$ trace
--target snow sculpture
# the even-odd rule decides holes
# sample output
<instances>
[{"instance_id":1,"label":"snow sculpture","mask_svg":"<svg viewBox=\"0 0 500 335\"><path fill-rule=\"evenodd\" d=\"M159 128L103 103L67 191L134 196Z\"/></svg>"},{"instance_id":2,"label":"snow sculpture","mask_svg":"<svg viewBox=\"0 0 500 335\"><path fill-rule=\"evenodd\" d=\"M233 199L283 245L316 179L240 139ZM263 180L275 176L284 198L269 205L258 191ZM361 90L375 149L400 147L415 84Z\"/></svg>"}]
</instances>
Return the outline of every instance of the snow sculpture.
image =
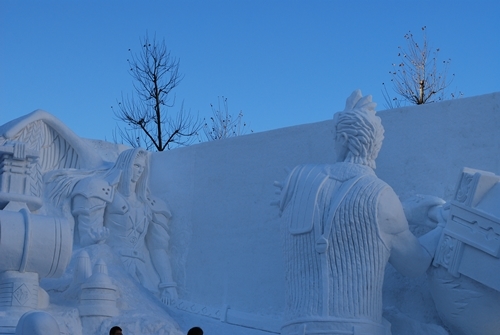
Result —
<instances>
[{"instance_id":1,"label":"snow sculpture","mask_svg":"<svg viewBox=\"0 0 500 335\"><path fill-rule=\"evenodd\" d=\"M36 150L27 148L23 142L12 141L0 146L0 152L1 156L0 161L1 166L0 193L0 205L4 210L16 205L25 204L31 210L36 210L42 206L41 189L41 182L38 178L37 168L38 154Z\"/></svg>"},{"instance_id":2,"label":"snow sculpture","mask_svg":"<svg viewBox=\"0 0 500 335\"><path fill-rule=\"evenodd\" d=\"M8 331L13 331L21 315L33 309L46 307L49 303L49 298L47 294L39 285L39 278L44 277L58 277L64 272L70 260L72 245L72 235L70 222L60 217L34 214L30 211L40 208L42 204L37 152L26 147L24 143L13 141L9 141L0 146L0 287L0 312L7 312L7 317L2 320L1 326Z\"/></svg>"},{"instance_id":3,"label":"snow sculpture","mask_svg":"<svg viewBox=\"0 0 500 335\"><path fill-rule=\"evenodd\" d=\"M84 246L106 242L120 254L122 261L129 273L148 289L155 291L159 288L161 292L161 298L164 303L171 304L177 299L176 285L172 278L172 272L168 252L168 241L167 224L171 215L165 204L161 200L154 197L148 192L148 153L141 149L129 149L120 154L115 164L111 169L91 174L78 181L71 192L72 204L72 213L75 218L80 245ZM159 283L152 279L159 276ZM81 176L69 176L69 178L81 178ZM55 178L65 178L64 174Z\"/></svg>"},{"instance_id":4,"label":"snow sculpture","mask_svg":"<svg viewBox=\"0 0 500 335\"><path fill-rule=\"evenodd\" d=\"M40 175L48 171L65 168L84 169L93 169L100 168L105 162L102 157L83 140L63 124L62 122L52 115L42 110L36 110L36 111L9 122L0 127L0 144L7 144L15 141L24 143L27 150L32 150L38 154L39 158L36 164Z\"/></svg>"},{"instance_id":5,"label":"snow sculpture","mask_svg":"<svg viewBox=\"0 0 500 335\"><path fill-rule=\"evenodd\" d=\"M443 227L439 227L418 239L409 231L403 207L393 190L374 174L375 160L381 147L383 136L383 127L374 110L376 104L371 101L371 96L363 97L358 89L349 97L344 111L335 114L335 149L338 163L331 165L304 165L296 167L289 175L283 187L280 208L283 223L282 234L284 243L286 300L285 313L282 334L360 334L383 335L390 334L390 325L382 318L382 287L385 265L389 262L404 275L419 275L426 271L431 261ZM444 201L431 197L423 197L413 202L407 212L413 214L407 220L425 221L436 206L441 205Z\"/></svg>"},{"instance_id":6,"label":"snow sculpture","mask_svg":"<svg viewBox=\"0 0 500 335\"><path fill-rule=\"evenodd\" d=\"M176 285L173 280L167 250L169 237L166 230L170 213L163 202L150 195L148 187L148 153L142 150L126 150L119 156L117 146L107 151L93 149L89 144L94 143L80 138L53 116L43 111L37 111L0 126L0 297L0 334L26 334L42 328L45 334L71 333L76 335L101 333L111 322L122 323L127 330L134 328L136 333L147 334L158 333L179 334L178 327L154 296L138 286L136 280L155 293L161 291L161 299L166 303L172 303L177 298ZM75 260L70 263L74 249Z\"/></svg>"},{"instance_id":7,"label":"snow sculpture","mask_svg":"<svg viewBox=\"0 0 500 335\"><path fill-rule=\"evenodd\" d=\"M450 210L447 222L438 246L433 264L438 268L431 270L431 291L440 317L451 330L454 335L471 335L475 334L490 335L498 334L500 327L500 274L500 176L488 172L465 168L460 176L454 198L450 203Z\"/></svg>"},{"instance_id":8,"label":"snow sculpture","mask_svg":"<svg viewBox=\"0 0 500 335\"><path fill-rule=\"evenodd\" d=\"M19 321L19 324L17 325L15 335L60 335L60 329L58 324L56 320L49 314L44 312L38 311L31 311L23 315Z\"/></svg>"},{"instance_id":9,"label":"snow sculpture","mask_svg":"<svg viewBox=\"0 0 500 335\"><path fill-rule=\"evenodd\" d=\"M103 260L99 260L94 267L94 273L81 286L79 310L80 315L84 329L91 330L90 333L95 333L99 327L106 318L117 316L120 314L116 304L118 294L116 286L112 284L107 271L107 266Z\"/></svg>"}]
</instances>

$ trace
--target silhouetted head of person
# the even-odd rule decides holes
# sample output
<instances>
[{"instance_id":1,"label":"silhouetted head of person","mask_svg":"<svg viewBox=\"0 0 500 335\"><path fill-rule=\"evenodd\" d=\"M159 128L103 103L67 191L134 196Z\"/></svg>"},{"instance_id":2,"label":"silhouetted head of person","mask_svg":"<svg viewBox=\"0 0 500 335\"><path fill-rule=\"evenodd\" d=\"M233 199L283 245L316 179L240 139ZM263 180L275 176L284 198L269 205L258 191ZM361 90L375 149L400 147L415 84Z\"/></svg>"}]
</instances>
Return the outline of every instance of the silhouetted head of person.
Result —
<instances>
[{"instance_id":1,"label":"silhouetted head of person","mask_svg":"<svg viewBox=\"0 0 500 335\"><path fill-rule=\"evenodd\" d=\"M188 331L187 335L203 335L203 330L199 327L194 327L192 328Z\"/></svg>"},{"instance_id":2,"label":"silhouetted head of person","mask_svg":"<svg viewBox=\"0 0 500 335\"><path fill-rule=\"evenodd\" d=\"M109 332L109 335L122 335L123 333L122 334L122 330L119 326L115 326L111 328Z\"/></svg>"}]
</instances>

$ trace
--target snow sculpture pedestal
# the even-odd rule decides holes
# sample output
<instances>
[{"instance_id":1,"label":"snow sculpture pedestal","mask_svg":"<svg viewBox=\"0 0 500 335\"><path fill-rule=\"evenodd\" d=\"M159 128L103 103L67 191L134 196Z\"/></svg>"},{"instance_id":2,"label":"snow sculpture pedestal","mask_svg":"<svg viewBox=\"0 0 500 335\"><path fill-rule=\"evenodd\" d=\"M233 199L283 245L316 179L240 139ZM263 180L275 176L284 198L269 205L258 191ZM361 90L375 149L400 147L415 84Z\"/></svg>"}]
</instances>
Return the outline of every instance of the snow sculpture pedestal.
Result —
<instances>
[{"instance_id":1,"label":"snow sculpture pedestal","mask_svg":"<svg viewBox=\"0 0 500 335\"><path fill-rule=\"evenodd\" d=\"M0 334L14 334L19 320L23 314L30 311L38 308L39 304L39 278L37 273L31 272L22 273L17 271L5 271L0 276L0 297L3 297L0 301Z\"/></svg>"}]
</instances>

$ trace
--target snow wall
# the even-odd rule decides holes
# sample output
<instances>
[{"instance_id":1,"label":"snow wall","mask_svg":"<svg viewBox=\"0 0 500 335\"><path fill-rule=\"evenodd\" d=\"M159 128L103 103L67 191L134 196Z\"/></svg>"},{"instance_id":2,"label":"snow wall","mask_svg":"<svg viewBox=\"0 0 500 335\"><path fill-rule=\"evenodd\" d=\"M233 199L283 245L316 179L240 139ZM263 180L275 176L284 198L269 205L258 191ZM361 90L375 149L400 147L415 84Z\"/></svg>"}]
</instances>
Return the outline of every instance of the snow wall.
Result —
<instances>
[{"instance_id":1,"label":"snow wall","mask_svg":"<svg viewBox=\"0 0 500 335\"><path fill-rule=\"evenodd\" d=\"M270 204L278 199L273 181L282 181L287 175L286 169L302 163L334 163L332 120L321 122L291 127L181 148L153 155L151 171L151 191L168 202L172 213L170 246L177 258L174 262L174 276L179 285L180 296L190 313L208 316L236 324L259 324L258 329L278 330L284 301L282 254L277 207ZM463 166L500 173L500 92L481 96L447 101L427 105L407 107L378 112L385 128L385 138L377 163L376 175L391 185L402 199L414 194L430 194L450 199Z\"/></svg>"}]
</instances>

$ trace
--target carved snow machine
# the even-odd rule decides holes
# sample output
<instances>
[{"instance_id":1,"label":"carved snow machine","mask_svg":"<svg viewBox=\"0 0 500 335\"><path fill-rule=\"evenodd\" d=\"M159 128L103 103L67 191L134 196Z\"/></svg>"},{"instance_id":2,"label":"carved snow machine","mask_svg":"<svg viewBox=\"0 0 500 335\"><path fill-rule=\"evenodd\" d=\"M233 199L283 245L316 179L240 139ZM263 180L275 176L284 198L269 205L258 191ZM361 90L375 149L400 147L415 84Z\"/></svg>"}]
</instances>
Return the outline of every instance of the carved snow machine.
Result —
<instances>
[{"instance_id":1,"label":"carved snow machine","mask_svg":"<svg viewBox=\"0 0 500 335\"><path fill-rule=\"evenodd\" d=\"M450 213L438 246L433 265L442 266L447 269L449 273L456 277L463 275L500 292L500 177L490 172L464 168L460 176L454 197L450 204Z\"/></svg>"},{"instance_id":2,"label":"carved snow machine","mask_svg":"<svg viewBox=\"0 0 500 335\"><path fill-rule=\"evenodd\" d=\"M39 286L39 278L44 277L56 277L61 275L70 261L72 246L72 228L68 220L64 218L30 213L42 207L42 195L41 174L37 166L38 154L20 142L11 142L0 146L0 334L15 334L16 326L22 315L28 311L46 307L49 302L48 296Z\"/></svg>"}]
</instances>

